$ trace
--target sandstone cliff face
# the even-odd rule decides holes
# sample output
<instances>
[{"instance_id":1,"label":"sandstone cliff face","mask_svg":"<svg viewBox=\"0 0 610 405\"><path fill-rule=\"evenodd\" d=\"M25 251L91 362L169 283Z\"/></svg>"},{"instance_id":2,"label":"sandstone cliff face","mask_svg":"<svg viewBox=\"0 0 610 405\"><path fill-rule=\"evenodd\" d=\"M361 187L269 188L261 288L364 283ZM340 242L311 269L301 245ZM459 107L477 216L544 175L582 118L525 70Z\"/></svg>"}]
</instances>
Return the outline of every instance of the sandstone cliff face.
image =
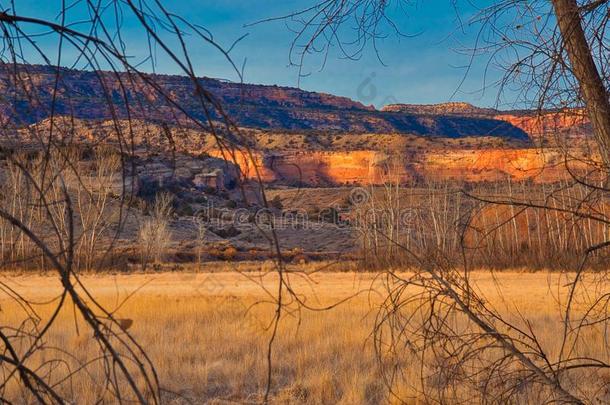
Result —
<instances>
[{"instance_id":1,"label":"sandstone cliff face","mask_svg":"<svg viewBox=\"0 0 610 405\"><path fill-rule=\"evenodd\" d=\"M234 163L246 179L290 185L325 186L352 184L381 184L387 181L438 180L451 179L461 181L490 181L503 180L509 177L515 180L531 179L537 182L552 182L564 178L567 174L564 163L564 151L556 147L534 148L515 147L508 144L499 144L492 138L449 139L402 136L396 134L374 135L336 135L337 140L324 133L316 139L312 134L297 136L302 142L298 148L290 148L290 143L278 143L274 140L286 138L288 134L266 134L259 132L251 136L258 141L251 150L241 147L219 151L211 135L191 129L179 128L167 128L144 122L132 121L130 125L125 122L120 126L125 133L130 127L135 135L134 142L138 154L157 153L174 147L178 153L205 159L209 156ZM118 140L107 137L115 132L112 122L58 120L54 123L56 136L69 136L74 142L96 143L102 140L112 143ZM46 120L20 132L20 138L25 142L32 131L46 131L51 123ZM575 147L570 153L586 159L585 151ZM584 169L584 164L576 161L569 164L573 170ZM170 145L166 136L168 130L175 142ZM265 148L261 145L276 145ZM381 137L386 141L378 142Z\"/></svg>"},{"instance_id":2,"label":"sandstone cliff face","mask_svg":"<svg viewBox=\"0 0 610 405\"><path fill-rule=\"evenodd\" d=\"M389 179L392 167L390 156L383 152L370 150L360 151L326 152L292 153L272 156L266 160L269 169L274 171L277 180L289 183L296 183L312 185L377 184L381 184ZM395 173L402 183L412 178L407 171L408 162L402 162Z\"/></svg>"},{"instance_id":3,"label":"sandstone cliff face","mask_svg":"<svg viewBox=\"0 0 610 405\"><path fill-rule=\"evenodd\" d=\"M503 181L509 178L516 181L529 179L541 183L558 181L570 177L565 167L563 152L557 149L466 149L425 151L409 154L390 154L386 152L373 150L328 152L313 151L309 152L288 151L264 155L258 152L253 160L241 155L235 162L249 179L256 179L256 165L263 181L293 185L326 186L356 184L363 185L382 184L388 181L398 181L402 183L415 180L443 181L448 180L475 182L486 181ZM570 167L572 171L587 170L586 163L572 160Z\"/></svg>"},{"instance_id":4,"label":"sandstone cliff face","mask_svg":"<svg viewBox=\"0 0 610 405\"><path fill-rule=\"evenodd\" d=\"M587 131L588 118L583 110L569 110L560 112L551 112L539 114L527 113L529 114L498 114L493 117L496 119L505 121L525 131L533 138L539 138L546 135L550 135L569 131L576 135L581 135Z\"/></svg>"},{"instance_id":5,"label":"sandstone cliff face","mask_svg":"<svg viewBox=\"0 0 610 405\"><path fill-rule=\"evenodd\" d=\"M388 154L379 151L371 150L332 152L310 151L301 152L297 151L292 151L264 153L263 152L238 150L231 152L212 149L207 153L212 157L226 160L239 167L243 177L249 180L284 184L296 186L331 186L351 184L367 185L372 184L381 184L391 178L395 180L397 175L402 183L412 179L415 172L408 172L409 163L396 164Z\"/></svg>"},{"instance_id":6,"label":"sandstone cliff face","mask_svg":"<svg viewBox=\"0 0 610 405\"><path fill-rule=\"evenodd\" d=\"M265 161L265 157L264 153L257 151L251 151L238 149L229 151L212 148L206 153L215 158L222 159L236 165L239 169L241 174L240 178L258 181L259 180L266 183L277 181L277 176L275 172Z\"/></svg>"},{"instance_id":7,"label":"sandstone cliff face","mask_svg":"<svg viewBox=\"0 0 610 405\"><path fill-rule=\"evenodd\" d=\"M129 124L123 121L119 126L126 134L129 129L136 135L133 140L138 155L160 154L173 148L181 154L203 159L209 156L234 163L246 179L290 185L325 186L352 184L381 184L387 181L438 180L449 179L474 182L503 180L509 177L515 180L531 179L537 182L554 182L568 175L564 163L564 152L558 147L526 148L498 142L493 138L469 138L457 139L404 136L396 134L336 135L320 134L294 135L299 141L296 147L291 147L291 142L277 142L293 135L281 133L270 134L259 131L249 135L256 141L251 149L241 147L219 150L211 134L187 128L168 128L141 121L133 121ZM70 137L72 142L95 143L102 141L117 144L113 123L84 120L65 120L57 119L55 123L55 137ZM34 142L29 137L37 131L47 131L50 124L48 119L18 133L22 142ZM574 146L571 153L586 160L587 150ZM569 164L573 170L584 169L584 164L576 161ZM166 132L171 134L174 143L170 144Z\"/></svg>"},{"instance_id":8,"label":"sandstone cliff face","mask_svg":"<svg viewBox=\"0 0 610 405\"><path fill-rule=\"evenodd\" d=\"M383 152L371 150L363 150L359 151L326 152L316 151L292 151L264 153L259 152L249 153L240 151L230 156L225 153L229 160L238 165L246 178L253 180L260 179L265 182L278 182L291 185L326 186L349 184L380 184L384 182L388 169L389 155ZM404 182L412 178L406 172L404 167L400 167L398 174ZM220 157L224 154L220 150L211 150L210 155L216 157Z\"/></svg>"},{"instance_id":9,"label":"sandstone cliff face","mask_svg":"<svg viewBox=\"0 0 610 405\"><path fill-rule=\"evenodd\" d=\"M425 178L435 180L452 179L457 180L478 182L483 181L497 181L509 178L513 180L524 180L529 179L535 182L552 182L565 179L568 174L564 164L563 153L556 149L532 149L476 150L458 150L428 153L424 158L421 175ZM585 164L578 162L573 162L570 166L572 170L585 169Z\"/></svg>"}]
</instances>

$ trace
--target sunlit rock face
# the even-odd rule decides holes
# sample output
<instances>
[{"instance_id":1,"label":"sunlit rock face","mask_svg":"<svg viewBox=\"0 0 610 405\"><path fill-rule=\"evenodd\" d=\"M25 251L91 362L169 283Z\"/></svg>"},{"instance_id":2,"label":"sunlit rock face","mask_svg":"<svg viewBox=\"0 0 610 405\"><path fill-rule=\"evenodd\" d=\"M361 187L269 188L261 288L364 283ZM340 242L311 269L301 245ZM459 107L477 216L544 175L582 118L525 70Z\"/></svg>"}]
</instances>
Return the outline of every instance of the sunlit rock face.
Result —
<instances>
[{"instance_id":1,"label":"sunlit rock face","mask_svg":"<svg viewBox=\"0 0 610 405\"><path fill-rule=\"evenodd\" d=\"M251 153L240 151L230 157L242 170L243 175L252 180L260 178L263 182L280 182L295 185L308 185L313 186L355 184L372 184L383 183L385 175L389 173L390 168L389 164L390 158L386 153L372 150L361 150L359 151L325 152L317 151L296 151L274 152L264 154L259 152ZM410 178L403 164L398 168L398 173L405 181ZM212 156L218 157L222 155L220 151L211 151Z\"/></svg>"},{"instance_id":2,"label":"sunlit rock face","mask_svg":"<svg viewBox=\"0 0 610 405\"><path fill-rule=\"evenodd\" d=\"M425 178L438 180L445 179L461 180L475 182L504 180L509 178L515 180L531 180L535 182L553 182L563 180L569 177L565 165L563 152L555 149L533 149L495 150L460 150L437 153L431 153L426 156L421 175ZM586 163L579 161L571 161L570 168L575 171L580 171L586 169Z\"/></svg>"},{"instance_id":3,"label":"sunlit rock face","mask_svg":"<svg viewBox=\"0 0 610 405\"><path fill-rule=\"evenodd\" d=\"M378 184L382 183L388 179L393 170L392 176L397 176L403 181L409 180L411 175L407 170L407 162L394 162L389 155L383 152L371 150L361 150L359 151L322 152L321 151L296 153L277 154L266 160L269 168L274 171L277 180L312 185Z\"/></svg>"},{"instance_id":4,"label":"sunlit rock face","mask_svg":"<svg viewBox=\"0 0 610 405\"><path fill-rule=\"evenodd\" d=\"M257 154L254 161L248 160L243 156L236 161L249 179L257 179L256 166L261 179L265 182L276 182L292 185L322 186L360 184L382 184L389 181L398 181L404 183L416 180L440 181L447 180L478 182L482 181L529 180L536 182L553 182L566 179L569 175L565 167L564 156L561 151L554 149L544 150L532 148L528 149L488 149L480 150L470 149L422 152L404 159L399 155L373 150L331 152L308 151L304 152L289 151L265 155ZM570 163L571 170L586 170L586 162L574 161Z\"/></svg>"},{"instance_id":5,"label":"sunlit rock face","mask_svg":"<svg viewBox=\"0 0 610 405\"><path fill-rule=\"evenodd\" d=\"M292 135L300 140L297 148L292 148L288 133L258 133L258 141L249 148L242 147L218 149L212 135L190 129L172 128L168 130L175 141L173 145L181 155L208 162L209 157L234 163L245 179L288 185L324 186L360 184L382 184L388 181L408 182L453 180L474 182L503 180L509 178L516 180L530 179L536 182L551 182L562 180L568 176L565 165L565 150L559 147L534 147L516 144L498 144L494 138L470 138L466 140L441 138L409 137L398 134L362 135L339 134L329 141L327 135L319 137ZM54 123L58 134L79 135L74 139L84 143L94 143L111 135L114 127L110 122L93 123L87 120L64 122L60 119ZM132 121L131 126L137 155L146 155L148 150L162 151L170 147L163 127ZM585 143L572 147L570 166L573 170L585 169L587 159L594 157L594 153L586 155ZM50 124L47 119L35 125L37 129L44 131ZM16 137L27 140L31 132L24 130ZM166 171L169 177L176 170L168 166ZM127 122L122 122L121 128L126 129ZM213 167L225 169L223 165ZM181 162L180 167L187 163Z\"/></svg>"},{"instance_id":6,"label":"sunlit rock face","mask_svg":"<svg viewBox=\"0 0 610 405\"><path fill-rule=\"evenodd\" d=\"M512 125L517 127L528 133L533 138L537 138L554 133L564 133L569 130L573 135L581 135L588 130L589 121L584 111L580 110L569 110L558 112L544 112L540 114L533 113L523 114L497 114L493 118L508 122Z\"/></svg>"}]
</instances>

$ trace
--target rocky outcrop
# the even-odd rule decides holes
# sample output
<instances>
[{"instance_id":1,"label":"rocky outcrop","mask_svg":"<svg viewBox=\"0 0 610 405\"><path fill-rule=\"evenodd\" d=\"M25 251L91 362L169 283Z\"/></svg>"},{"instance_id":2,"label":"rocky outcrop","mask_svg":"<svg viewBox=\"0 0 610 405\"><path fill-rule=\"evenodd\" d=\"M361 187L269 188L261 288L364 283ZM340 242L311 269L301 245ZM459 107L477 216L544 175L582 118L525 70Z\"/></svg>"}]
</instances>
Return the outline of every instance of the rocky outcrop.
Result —
<instances>
[{"instance_id":1,"label":"rocky outcrop","mask_svg":"<svg viewBox=\"0 0 610 405\"><path fill-rule=\"evenodd\" d=\"M328 185L363 184L382 184L390 177L390 173L395 179L396 175L402 183L412 179L414 173L410 173L407 169L409 162L394 162L391 156L384 152L371 150L363 150L361 151L326 152L294 153L288 153L280 155L273 155L265 160L266 166L276 174L276 180L288 183L322 186Z\"/></svg>"},{"instance_id":2,"label":"rocky outcrop","mask_svg":"<svg viewBox=\"0 0 610 405\"><path fill-rule=\"evenodd\" d=\"M133 134L133 153L139 156L164 156L167 161L174 152L186 157L173 164L165 163L161 166L162 177L153 166L146 168L142 175L157 178L173 177L190 180L196 175L222 169L226 179L236 183L236 167L246 179L289 185L326 186L353 184L382 184L389 179L405 182L415 180L438 180L449 179L472 182L501 180L509 177L516 180L529 179L542 182L552 182L565 178L565 151L557 147L534 148L502 143L493 138L465 138L461 139L431 138L390 134L370 134L362 135L338 134L333 137L327 134L295 136L301 140L293 148L290 143L276 143L278 139L289 138L293 135L282 133L265 134L259 131L251 135L254 144L250 149L238 146L219 149L212 135L200 131L176 127L170 128L139 121L121 122L118 128L126 134L129 129ZM86 120L58 120L54 124L56 137L68 136L72 142L94 144L102 141L118 144L113 122L97 122ZM49 131L50 121L46 120L20 131L21 145L35 143L28 135ZM578 160L588 161L591 151L573 142L570 152L575 158L570 165L574 171L583 166ZM168 138L174 139L170 144Z\"/></svg>"},{"instance_id":3,"label":"rocky outcrop","mask_svg":"<svg viewBox=\"0 0 610 405\"><path fill-rule=\"evenodd\" d=\"M583 135L590 132L588 127L589 121L585 113L582 109L574 109L556 112L544 112L539 114L530 112L512 113L499 113L493 116L496 119L505 121L521 129L529 134L531 138L539 138L543 136L551 136L555 134L570 132L573 135Z\"/></svg>"},{"instance_id":4,"label":"rocky outcrop","mask_svg":"<svg viewBox=\"0 0 610 405\"><path fill-rule=\"evenodd\" d=\"M381 111L398 112L416 114L443 115L483 116L491 117L497 113L497 110L477 107L471 104L463 102L446 102L448 103L430 104L392 104L382 107Z\"/></svg>"},{"instance_id":5,"label":"rocky outcrop","mask_svg":"<svg viewBox=\"0 0 610 405\"><path fill-rule=\"evenodd\" d=\"M531 148L527 149L498 149L476 150L469 149L448 151L437 151L426 154L422 163L421 177L431 180L454 180L475 182L504 180L508 178L515 180L529 180L542 183L559 181L569 177L565 164L565 156L563 152L557 149L546 149ZM574 172L579 172L587 169L586 162L573 159L570 163L570 169Z\"/></svg>"},{"instance_id":6,"label":"rocky outcrop","mask_svg":"<svg viewBox=\"0 0 610 405\"><path fill-rule=\"evenodd\" d=\"M437 116L455 116L487 118L506 122L526 132L531 138L535 139L545 136L551 136L555 134L570 132L570 135L577 135L581 136L589 132L588 123L588 117L583 109L565 109L558 111L537 111L525 110L505 111L489 108L480 108L468 103L460 102L443 103L426 105L408 104L393 104L383 107L381 111Z\"/></svg>"}]
</instances>

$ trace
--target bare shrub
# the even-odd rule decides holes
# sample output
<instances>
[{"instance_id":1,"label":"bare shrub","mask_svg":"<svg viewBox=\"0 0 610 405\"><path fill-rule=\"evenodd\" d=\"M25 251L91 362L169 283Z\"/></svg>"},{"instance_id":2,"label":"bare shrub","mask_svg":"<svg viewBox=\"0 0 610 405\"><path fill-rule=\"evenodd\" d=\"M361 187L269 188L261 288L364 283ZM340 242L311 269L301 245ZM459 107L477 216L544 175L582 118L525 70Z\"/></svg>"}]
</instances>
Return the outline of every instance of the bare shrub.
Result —
<instances>
[{"instance_id":1,"label":"bare shrub","mask_svg":"<svg viewBox=\"0 0 610 405\"><path fill-rule=\"evenodd\" d=\"M123 190L121 189L120 157L117 152L107 147L99 146L92 151L94 157L88 162L79 162L83 167L85 163L88 167L85 175L81 175L80 179L72 181L69 187L75 195L74 201L80 224L81 232L77 249L78 266L86 270L92 270L98 260L104 255L100 254L108 249L108 245L112 242L108 240L110 227L121 223L120 213L115 200L119 200Z\"/></svg>"},{"instance_id":2,"label":"bare shrub","mask_svg":"<svg viewBox=\"0 0 610 405\"><path fill-rule=\"evenodd\" d=\"M143 219L140 225L138 233L138 244L140 251L141 263L144 270L150 262L157 264L161 262L163 258L167 253L167 250L171 243L171 233L169 227L169 223L173 210L173 197L168 193L161 193L156 196L154 201L149 208L149 215Z\"/></svg>"},{"instance_id":3,"label":"bare shrub","mask_svg":"<svg viewBox=\"0 0 610 405\"><path fill-rule=\"evenodd\" d=\"M193 220L196 230L196 243L197 264L200 268L202 263L202 258L205 245L205 239L207 232L207 221L200 216L194 216Z\"/></svg>"}]
</instances>

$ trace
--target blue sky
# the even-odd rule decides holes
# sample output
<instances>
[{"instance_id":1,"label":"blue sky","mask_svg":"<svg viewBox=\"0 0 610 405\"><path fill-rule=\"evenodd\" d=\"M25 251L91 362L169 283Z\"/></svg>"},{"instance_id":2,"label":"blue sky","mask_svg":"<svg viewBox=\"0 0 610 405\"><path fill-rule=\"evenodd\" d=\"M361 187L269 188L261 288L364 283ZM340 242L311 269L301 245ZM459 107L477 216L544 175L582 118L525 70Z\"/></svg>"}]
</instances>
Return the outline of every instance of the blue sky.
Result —
<instances>
[{"instance_id":1,"label":"blue sky","mask_svg":"<svg viewBox=\"0 0 610 405\"><path fill-rule=\"evenodd\" d=\"M484 69L487 61L485 57L476 60L463 84L459 90L469 58L458 50L473 46L478 27L459 26L458 17L465 23L477 12L465 0L456 11L451 0L419 2L405 9L397 7L391 0L388 12L403 34L415 35L411 37L401 37L388 30L388 36L378 42L380 61L372 47L367 47L359 61L346 60L336 49L330 55L322 70L320 57L315 55L305 60L304 72L310 74L299 81L298 68L289 66L289 48L294 35L283 21L273 21L250 26L246 25L265 18L281 16L312 4L314 0L193 0L167 1L163 2L168 9L209 30L220 44L228 47L235 39L248 34L230 53L238 66L245 62L244 77L245 82L302 87L306 90L318 91L345 96L376 106L394 102L417 103L433 103L449 101L465 101L482 106L494 106L497 100L497 89L491 87L483 90L485 78L488 84L498 78L499 72L492 68L485 77ZM220 53L193 38L188 44L198 74L232 80L238 77ZM50 17L61 3L57 1L19 0L16 7L19 14ZM125 22L125 34L128 44L128 51L137 59L139 51L145 48L145 39L136 28L136 22L127 18ZM178 69L159 53L156 66L157 72L176 73ZM83 17L75 8L70 17L74 22ZM39 42L50 49L57 44L40 38Z\"/></svg>"}]
</instances>

